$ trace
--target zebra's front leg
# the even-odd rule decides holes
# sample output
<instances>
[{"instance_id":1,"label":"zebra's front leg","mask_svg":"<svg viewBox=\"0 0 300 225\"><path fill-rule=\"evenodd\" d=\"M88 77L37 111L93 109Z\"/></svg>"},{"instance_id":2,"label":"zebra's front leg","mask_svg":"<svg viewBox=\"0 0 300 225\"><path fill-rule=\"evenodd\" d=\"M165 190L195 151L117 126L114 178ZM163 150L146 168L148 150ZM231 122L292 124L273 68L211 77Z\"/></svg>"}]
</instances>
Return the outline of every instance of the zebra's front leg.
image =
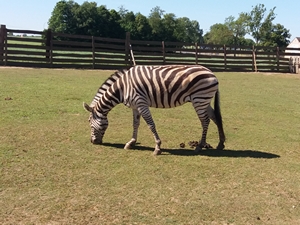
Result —
<instances>
[{"instance_id":1,"label":"zebra's front leg","mask_svg":"<svg viewBox=\"0 0 300 225\"><path fill-rule=\"evenodd\" d=\"M131 140L125 144L124 149L130 149L135 146L137 139L138 130L140 123L140 115L138 111L134 109L133 110L133 132Z\"/></svg>"},{"instance_id":2,"label":"zebra's front leg","mask_svg":"<svg viewBox=\"0 0 300 225\"><path fill-rule=\"evenodd\" d=\"M153 135L155 140L156 145L154 150L153 155L160 155L162 152L160 147L161 145L161 141L158 134L156 130L155 124L153 120L152 116L148 107L144 106L144 107L139 108L139 111L142 116L147 124Z\"/></svg>"}]
</instances>

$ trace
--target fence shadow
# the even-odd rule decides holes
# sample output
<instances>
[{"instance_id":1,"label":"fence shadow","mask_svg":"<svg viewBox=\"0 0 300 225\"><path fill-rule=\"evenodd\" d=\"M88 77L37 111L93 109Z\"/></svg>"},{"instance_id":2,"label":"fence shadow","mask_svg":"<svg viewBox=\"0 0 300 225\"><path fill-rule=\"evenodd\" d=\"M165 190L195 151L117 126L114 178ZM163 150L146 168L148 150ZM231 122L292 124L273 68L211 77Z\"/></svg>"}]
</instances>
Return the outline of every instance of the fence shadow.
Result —
<instances>
[{"instance_id":1,"label":"fence shadow","mask_svg":"<svg viewBox=\"0 0 300 225\"><path fill-rule=\"evenodd\" d=\"M189 149L185 148L187 149L162 149L162 155L168 155L189 156L198 156L219 157L240 158L260 158L267 159L278 158L281 156L276 154L261 151L257 150L238 150L226 149L222 150L212 149L207 149L203 150L198 153L195 153L194 149ZM141 146L137 143L137 145L131 150L148 151L153 151L154 149L153 147ZM101 145L103 145L108 147L112 147L120 149L124 149L124 144L116 143L105 143Z\"/></svg>"}]
</instances>

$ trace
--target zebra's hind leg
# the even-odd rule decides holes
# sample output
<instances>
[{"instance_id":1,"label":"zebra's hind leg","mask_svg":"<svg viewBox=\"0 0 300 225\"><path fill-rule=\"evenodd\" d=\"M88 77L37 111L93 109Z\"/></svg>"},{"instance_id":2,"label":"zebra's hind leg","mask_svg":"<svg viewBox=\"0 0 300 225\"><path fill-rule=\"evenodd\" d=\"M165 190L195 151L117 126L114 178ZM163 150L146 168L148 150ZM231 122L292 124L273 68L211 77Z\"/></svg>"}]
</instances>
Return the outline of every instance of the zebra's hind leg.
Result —
<instances>
[{"instance_id":1,"label":"zebra's hind leg","mask_svg":"<svg viewBox=\"0 0 300 225\"><path fill-rule=\"evenodd\" d=\"M225 147L224 143L225 141L225 136L222 124L222 119L219 119L219 121L217 121L215 113L215 111L209 104L208 110L208 114L211 120L213 120L213 122L217 125L218 129L219 137L219 143L217 147L217 150L223 150Z\"/></svg>"},{"instance_id":2,"label":"zebra's hind leg","mask_svg":"<svg viewBox=\"0 0 300 225\"><path fill-rule=\"evenodd\" d=\"M133 110L133 132L131 140L125 144L124 149L130 149L135 146L137 139L138 130L140 123L140 115L138 111L134 109Z\"/></svg>"},{"instance_id":3,"label":"zebra's hind leg","mask_svg":"<svg viewBox=\"0 0 300 225\"><path fill-rule=\"evenodd\" d=\"M144 119L152 133L154 137L156 145L154 150L153 155L160 155L162 152L160 147L161 145L161 141L158 134L156 130L155 124L153 120L152 116L148 107L144 106L142 107L140 107L139 110L140 113Z\"/></svg>"},{"instance_id":4,"label":"zebra's hind leg","mask_svg":"<svg viewBox=\"0 0 300 225\"><path fill-rule=\"evenodd\" d=\"M212 146L206 142L206 139L208 128L210 121L207 108L208 108L208 104L198 103L193 103L193 105L197 113L197 114L202 126L202 136L197 147L196 146L195 152L197 153L203 149L201 148L205 148L207 149L212 148Z\"/></svg>"}]
</instances>

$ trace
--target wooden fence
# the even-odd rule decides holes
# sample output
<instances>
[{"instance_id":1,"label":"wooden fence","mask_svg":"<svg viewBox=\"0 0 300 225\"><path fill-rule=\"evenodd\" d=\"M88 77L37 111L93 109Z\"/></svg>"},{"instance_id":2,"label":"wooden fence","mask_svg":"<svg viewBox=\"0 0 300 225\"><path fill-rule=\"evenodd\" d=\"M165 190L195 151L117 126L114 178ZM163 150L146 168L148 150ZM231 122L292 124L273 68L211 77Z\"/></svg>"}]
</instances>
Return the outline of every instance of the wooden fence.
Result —
<instances>
[{"instance_id":1,"label":"wooden fence","mask_svg":"<svg viewBox=\"0 0 300 225\"><path fill-rule=\"evenodd\" d=\"M80 35L74 35L51 32L51 30L42 31L22 30L7 29L5 25L1 25L0 32L0 66L40 67L41 68L74 68L97 69L113 69L126 68L133 65L130 48L131 43L134 58L137 65L155 65L178 64L184 64L188 65L199 64L207 67L214 71L255 71L278 72L290 72L289 58L300 55L295 53L285 53L286 48L253 46L239 46L209 45L194 43L147 41L130 40L130 34L126 34L126 39L116 39L90 36ZM288 50L296 50L300 51L300 49L290 48Z\"/></svg>"}]
</instances>

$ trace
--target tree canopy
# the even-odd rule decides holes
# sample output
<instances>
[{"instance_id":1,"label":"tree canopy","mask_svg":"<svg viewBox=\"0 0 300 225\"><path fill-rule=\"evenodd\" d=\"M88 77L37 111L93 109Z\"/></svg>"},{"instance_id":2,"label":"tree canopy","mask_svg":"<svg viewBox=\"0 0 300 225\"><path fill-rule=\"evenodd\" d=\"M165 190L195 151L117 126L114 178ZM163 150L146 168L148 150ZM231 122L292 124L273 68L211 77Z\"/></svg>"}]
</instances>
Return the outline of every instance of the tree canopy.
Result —
<instances>
[{"instance_id":1,"label":"tree canopy","mask_svg":"<svg viewBox=\"0 0 300 225\"><path fill-rule=\"evenodd\" d=\"M125 38L126 32L130 32L132 39L137 40L162 41L174 41L192 43L220 44L221 45L252 45L254 44L268 46L288 46L291 35L288 30L281 24L272 24L276 16L275 11L276 7L273 7L268 13L264 4L259 4L253 7L250 12L243 12L239 14L238 18L231 16L227 17L224 22L211 25L210 30L204 35L199 22L194 20L191 20L187 17L178 17L173 13L167 13L158 6L151 9L148 16L130 11L121 6L118 11L108 9L103 5L98 6L96 2L90 2L86 1L80 5L73 0L62 0L56 3L48 22L49 28L55 32L82 35L86 35L115 38ZM247 35L252 37L254 41L248 37L246 38Z\"/></svg>"},{"instance_id":2,"label":"tree canopy","mask_svg":"<svg viewBox=\"0 0 300 225\"><path fill-rule=\"evenodd\" d=\"M49 28L56 32L83 35L90 35L103 37L120 38L125 38L126 32L130 32L132 39L140 40L167 41L196 42L201 42L203 33L197 21L190 21L187 17L181 18L177 18L175 14L171 13L167 13L159 7L156 7L151 10L148 18L140 13L135 13L120 6L119 11L113 10L109 10L103 5L99 6L94 2L89 2L85 1L82 5L80 5L72 0L60 0L56 5L53 10L50 18L48 22Z\"/></svg>"},{"instance_id":3,"label":"tree canopy","mask_svg":"<svg viewBox=\"0 0 300 225\"><path fill-rule=\"evenodd\" d=\"M236 20L233 16L226 17L224 24L215 24L210 27L210 31L204 36L206 43L219 44L236 45L234 46L243 45L253 45L253 44L265 46L274 46L285 47L290 43L289 39L291 36L288 29L286 29L283 25L279 24L273 24L273 21L276 17L275 11L276 7L273 7L267 15L267 10L264 4L259 4L254 6L250 12L241 12ZM246 37L246 35L250 35L254 40L254 41Z\"/></svg>"}]
</instances>

